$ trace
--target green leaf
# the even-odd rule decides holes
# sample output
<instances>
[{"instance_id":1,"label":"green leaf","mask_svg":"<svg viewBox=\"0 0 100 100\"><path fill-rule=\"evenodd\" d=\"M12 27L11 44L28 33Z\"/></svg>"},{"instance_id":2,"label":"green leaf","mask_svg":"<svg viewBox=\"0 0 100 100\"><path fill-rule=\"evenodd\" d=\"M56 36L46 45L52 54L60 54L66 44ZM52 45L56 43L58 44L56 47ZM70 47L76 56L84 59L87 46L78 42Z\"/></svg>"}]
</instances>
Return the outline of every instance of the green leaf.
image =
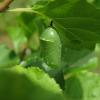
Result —
<instances>
[{"instance_id":1,"label":"green leaf","mask_svg":"<svg viewBox=\"0 0 100 100\"><path fill-rule=\"evenodd\" d=\"M40 40L39 33L34 33L30 38L28 42L29 47L34 50L39 50L40 44Z\"/></svg>"},{"instance_id":2,"label":"green leaf","mask_svg":"<svg viewBox=\"0 0 100 100\"><path fill-rule=\"evenodd\" d=\"M95 44L99 42L100 42L100 10L95 7L91 4L85 0L62 0L64 1L58 0L46 0L44 1L40 0L36 2L33 7L33 11L38 11L38 13L48 18L49 17L50 21L52 18L53 22L53 25L56 29L59 34L60 37L62 42L62 53L63 59L65 64L72 63L78 60L83 56L85 56L88 52L87 49L93 50L95 48ZM73 53L74 50L76 51L76 53L71 55L71 56L67 53L66 48L69 49L71 48L72 53ZM85 54L84 51L85 50L87 51ZM77 52L75 49L79 49L78 50ZM40 6L40 8L38 7L35 6ZM45 1L45 4L41 4L44 3ZM77 58L75 59L73 59L73 58ZM82 50L83 48L84 50ZM68 63L67 61L68 59Z\"/></svg>"},{"instance_id":3,"label":"green leaf","mask_svg":"<svg viewBox=\"0 0 100 100\"><path fill-rule=\"evenodd\" d=\"M96 44L95 51L96 56L98 60L98 65L97 63L98 68L98 72L100 68L99 65L100 67L100 44Z\"/></svg>"},{"instance_id":4,"label":"green leaf","mask_svg":"<svg viewBox=\"0 0 100 100\"><path fill-rule=\"evenodd\" d=\"M71 78L66 79L66 83L65 90L66 99L71 100L99 100L100 96L100 76L98 74L90 72L85 72L87 71L83 72L82 72L70 77Z\"/></svg>"},{"instance_id":5,"label":"green leaf","mask_svg":"<svg viewBox=\"0 0 100 100\"><path fill-rule=\"evenodd\" d=\"M100 27L99 29L100 23L100 10L96 9L95 7L90 4L85 1L87 0L62 0L64 1L58 0L51 0L47 1L48 4L43 6L39 10L38 8L36 9L33 5L33 10L35 10L43 14L45 15L43 16L47 16L54 21L55 27L59 30L63 30L63 33L58 32L60 33L59 34L64 36L67 38L64 40L68 40L68 38L70 42L69 43L73 44L72 47L78 45L80 45L79 48L83 47L88 48L93 48L93 44L94 46L96 42L100 42ZM35 4L37 5L39 4L40 6L39 1ZM63 37L62 40L63 42ZM78 44L75 44L76 43ZM70 44L69 45L70 47Z\"/></svg>"},{"instance_id":6,"label":"green leaf","mask_svg":"<svg viewBox=\"0 0 100 100\"><path fill-rule=\"evenodd\" d=\"M18 53L22 51L24 51L22 50L26 47L27 43L27 39L24 33L24 31L21 27L17 26L19 27L9 27L8 30L8 34L10 38L12 41L14 48L15 52Z\"/></svg>"},{"instance_id":7,"label":"green leaf","mask_svg":"<svg viewBox=\"0 0 100 100\"><path fill-rule=\"evenodd\" d=\"M83 70L95 70L93 69L98 67L98 61L97 57L91 57L91 59L87 59L85 58L86 59L82 60L81 64L79 61L79 64L74 64L68 67L67 67L64 69L65 73L69 74L78 73L76 72L81 72ZM82 64L82 62L83 62L83 63Z\"/></svg>"},{"instance_id":8,"label":"green leaf","mask_svg":"<svg viewBox=\"0 0 100 100\"><path fill-rule=\"evenodd\" d=\"M100 0L87 0L87 2L88 2L94 6L98 9L100 9Z\"/></svg>"},{"instance_id":9,"label":"green leaf","mask_svg":"<svg viewBox=\"0 0 100 100\"><path fill-rule=\"evenodd\" d=\"M100 0L95 0L94 3L96 6L96 7L100 9Z\"/></svg>"},{"instance_id":10,"label":"green leaf","mask_svg":"<svg viewBox=\"0 0 100 100\"><path fill-rule=\"evenodd\" d=\"M14 52L15 51L13 51L9 49L4 45L0 45L0 68L4 68L8 67L6 68L11 67L19 63L19 59Z\"/></svg>"},{"instance_id":11,"label":"green leaf","mask_svg":"<svg viewBox=\"0 0 100 100\"><path fill-rule=\"evenodd\" d=\"M75 64L80 61L81 63L83 61L84 63L83 59L86 59L87 60L91 58L92 56L92 54L93 52L89 50L84 49L82 50L78 50L70 48L66 48L62 50L62 59L63 63L62 61L64 67L65 66L67 65L70 66ZM78 65L78 66L82 65L82 63Z\"/></svg>"},{"instance_id":12,"label":"green leaf","mask_svg":"<svg viewBox=\"0 0 100 100\"><path fill-rule=\"evenodd\" d=\"M28 46L33 50L37 50L40 46L40 41L39 37L42 32L43 31L45 26L43 20L42 21L41 16L37 16L36 14L30 13L22 13L19 18L20 18L21 27L24 29L25 33L26 37L27 35L28 41Z\"/></svg>"},{"instance_id":13,"label":"green leaf","mask_svg":"<svg viewBox=\"0 0 100 100\"><path fill-rule=\"evenodd\" d=\"M35 67L27 69L20 67L22 66L17 66L15 67L14 67L10 69L0 70L0 99L5 100L52 100L50 99L55 100L64 100L63 96L62 91L53 79L52 79L46 74L41 70L40 69ZM6 93L6 97L5 95Z\"/></svg>"},{"instance_id":14,"label":"green leaf","mask_svg":"<svg viewBox=\"0 0 100 100\"><path fill-rule=\"evenodd\" d=\"M35 33L39 33L43 31L44 27L43 23L40 16L35 15L37 14L29 13L24 13L26 12L22 13L19 17L21 22L20 22L22 26L26 32L25 32L27 37L29 37L29 38Z\"/></svg>"}]
</instances>

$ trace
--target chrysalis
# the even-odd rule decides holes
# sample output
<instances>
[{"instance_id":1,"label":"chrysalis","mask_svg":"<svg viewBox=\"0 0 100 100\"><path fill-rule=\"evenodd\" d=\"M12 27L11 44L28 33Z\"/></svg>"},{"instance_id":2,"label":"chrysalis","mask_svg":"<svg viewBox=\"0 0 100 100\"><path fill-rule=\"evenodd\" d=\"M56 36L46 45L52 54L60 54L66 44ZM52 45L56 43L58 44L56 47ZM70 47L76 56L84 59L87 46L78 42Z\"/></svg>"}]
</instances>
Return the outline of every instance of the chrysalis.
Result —
<instances>
[{"instance_id":1,"label":"chrysalis","mask_svg":"<svg viewBox=\"0 0 100 100\"><path fill-rule=\"evenodd\" d=\"M59 36L55 29L54 29L51 27L50 27L46 29L42 34L40 38L41 40L42 47L40 48L42 48L41 52L42 50L41 54L43 59L47 65L53 68L58 68L60 66L61 62L61 41Z\"/></svg>"}]
</instances>

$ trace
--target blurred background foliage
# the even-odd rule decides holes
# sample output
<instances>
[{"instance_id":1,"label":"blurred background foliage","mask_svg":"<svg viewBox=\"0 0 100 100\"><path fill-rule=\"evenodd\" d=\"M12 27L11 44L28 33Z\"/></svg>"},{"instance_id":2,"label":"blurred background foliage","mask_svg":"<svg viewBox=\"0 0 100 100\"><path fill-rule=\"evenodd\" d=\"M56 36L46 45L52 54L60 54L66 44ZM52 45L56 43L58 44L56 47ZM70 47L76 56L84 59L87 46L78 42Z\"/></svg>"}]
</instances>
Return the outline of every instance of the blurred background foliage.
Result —
<instances>
[{"instance_id":1,"label":"blurred background foliage","mask_svg":"<svg viewBox=\"0 0 100 100\"><path fill-rule=\"evenodd\" d=\"M20 13L10 13L4 12L6 13L0 13L0 44L7 44L8 47L15 50L16 53L18 53L22 51L26 48L27 44L27 42L30 49L36 50L39 46L40 45L38 39L34 41L33 40L37 38L39 34L37 33L39 33L43 30L45 26L43 25L41 25L41 20L44 24L45 23L41 18L36 16L35 14L27 13L22 13L20 17L19 18ZM90 52L92 51L86 50L84 49L80 51L81 50L76 50L69 48L67 48L63 50L66 54L67 55L63 55L63 66L66 66L66 61L68 62L68 66L79 66L82 61L84 64L84 60L83 60L84 58L86 63L88 58L89 59L90 59L94 57L95 55L93 57L94 51ZM14 0L10 6L9 8L11 9L14 8L18 8L29 7L26 5L30 5L40 0ZM93 5L97 7L98 10L100 6L100 0L88 0L86 1ZM98 44L96 47L96 48L100 48ZM26 36L27 36L29 40L27 40ZM35 33L35 35L31 35L34 33ZM37 44L38 45L33 45L33 44ZM38 25L34 24L37 23ZM27 26L27 27L25 26L26 24ZM20 27L21 25L22 27L22 28ZM99 49L98 49L98 53L99 51ZM95 54L99 55L97 53ZM37 27L40 26L39 28ZM95 50L97 51L97 49ZM3 0L0 0L1 1Z\"/></svg>"},{"instance_id":2,"label":"blurred background foliage","mask_svg":"<svg viewBox=\"0 0 100 100\"><path fill-rule=\"evenodd\" d=\"M49 21L48 20L45 21L43 19L41 20L41 17L37 16L36 14L32 14L32 13L16 13L5 12L5 13L0 13L0 68L4 68L8 66L13 66L19 64L25 67L33 65L38 67L41 67L41 66L43 67L43 64L46 66L43 61L39 58L40 57L40 50L39 50L39 47L40 47L40 41L38 41L39 40L39 36L41 33L45 29L46 25L49 26L47 24ZM81 75L78 75L75 77L72 76L71 78L68 78L70 76L70 73L73 74L80 72L82 70L86 69L86 70L89 69L89 71L96 72L100 73L100 44L96 44L95 50L87 50L87 49L82 49L81 48L78 50L73 48L64 47L62 53L63 53L63 57L62 57L62 68L66 68L64 69L65 76L64 76L67 81L66 81L66 91L65 91L67 95L67 98L71 98L70 100L73 100L73 99L76 96L80 98L80 97L83 98L83 95L82 95L83 90L81 89L81 83L83 85L83 87L87 88L88 91L87 82L89 87L90 86L90 88L88 93L86 93L86 96L88 97L87 94L89 93L89 94L92 94L92 92L94 91L95 88L91 91L92 88L92 85L90 85L91 84L91 81L94 76L94 80L96 76L92 75L91 73L89 74L85 72L85 73L81 74ZM28 4L31 5L31 4L34 4L36 1L39 1L39 0L14 0L14 2L10 5L10 9L12 9L12 8L22 8L22 7L29 7L27 6ZM100 9L100 0L87 0L87 2L94 6L96 9ZM67 44L67 42L66 41L68 41L69 44L70 46L69 40L67 40L65 41L65 39L68 39L63 36L63 35L61 35L62 37L61 38L63 38L63 41L65 41L66 43L65 44ZM65 33L61 29L60 31L62 34ZM87 45L87 47L90 46L91 43L89 45L86 44L83 44L83 45ZM97 83L93 81L92 83L96 86L95 84ZM72 46L75 46L77 48L77 45L74 44L74 45L72 44ZM94 81L98 81L99 80L99 78ZM77 43L78 41L77 40L73 42L76 42ZM77 88L79 92L76 92ZM97 87L98 88L97 91L99 91L99 88ZM100 95L97 95L97 97L100 96ZM23 55L25 55L23 59ZM89 80L91 76L91 80ZM92 38L95 38L92 36ZM89 76L89 78L86 77ZM86 99L86 100L89 100L89 99ZM0 0L1 2L2 0ZM87 36L87 34L85 34ZM28 49L26 50L26 48ZM98 83L100 83L99 81ZM79 89L77 87L79 87ZM74 89L75 91L73 91ZM91 37L88 37L91 38ZM72 84L75 83L75 84ZM72 91L73 91L73 94ZM78 99L81 100L81 99ZM66 74L67 73L67 75Z\"/></svg>"},{"instance_id":3,"label":"blurred background foliage","mask_svg":"<svg viewBox=\"0 0 100 100\"><path fill-rule=\"evenodd\" d=\"M10 47L12 47L12 44L9 38L8 39L7 30L8 26L12 25L10 26L16 25L18 20L17 19L17 15L18 17L19 13L0 13L0 43L5 43ZM27 2L27 0L14 0L12 4L11 3L10 8L24 7L26 6ZM0 2L2 1L4 0L0 0Z\"/></svg>"}]
</instances>

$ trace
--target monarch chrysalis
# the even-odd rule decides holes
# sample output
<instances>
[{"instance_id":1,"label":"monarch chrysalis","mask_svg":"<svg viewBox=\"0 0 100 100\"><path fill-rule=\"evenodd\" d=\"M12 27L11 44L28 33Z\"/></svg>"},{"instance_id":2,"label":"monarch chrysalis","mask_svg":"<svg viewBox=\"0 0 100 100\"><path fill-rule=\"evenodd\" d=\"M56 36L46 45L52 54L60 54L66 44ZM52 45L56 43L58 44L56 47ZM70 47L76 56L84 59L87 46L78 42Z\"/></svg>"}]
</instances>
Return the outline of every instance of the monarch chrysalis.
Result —
<instances>
[{"instance_id":1,"label":"monarch chrysalis","mask_svg":"<svg viewBox=\"0 0 100 100\"><path fill-rule=\"evenodd\" d=\"M41 54L44 60L47 65L53 67L51 68L56 68L60 66L61 62L61 41L59 36L55 29L51 28L53 27L48 27L42 34L40 38L41 40L42 47L40 48L42 48L41 52L43 52Z\"/></svg>"}]
</instances>

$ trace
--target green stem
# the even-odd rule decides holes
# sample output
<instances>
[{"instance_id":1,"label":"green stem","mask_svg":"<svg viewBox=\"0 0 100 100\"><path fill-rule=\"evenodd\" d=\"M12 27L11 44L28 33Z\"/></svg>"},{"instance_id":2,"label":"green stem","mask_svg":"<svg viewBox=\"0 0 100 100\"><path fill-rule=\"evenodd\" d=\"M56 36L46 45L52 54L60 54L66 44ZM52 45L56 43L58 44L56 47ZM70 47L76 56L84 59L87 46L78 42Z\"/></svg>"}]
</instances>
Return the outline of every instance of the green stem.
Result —
<instances>
[{"instance_id":1,"label":"green stem","mask_svg":"<svg viewBox=\"0 0 100 100\"><path fill-rule=\"evenodd\" d=\"M26 12L31 13L35 13L42 16L46 17L44 14L37 11L31 8L16 8L14 9L10 9L6 11L9 12L16 12L14 13L19 12Z\"/></svg>"},{"instance_id":2,"label":"green stem","mask_svg":"<svg viewBox=\"0 0 100 100\"><path fill-rule=\"evenodd\" d=\"M34 12L32 8L16 8L14 9L10 9L6 11L8 12Z\"/></svg>"}]
</instances>

